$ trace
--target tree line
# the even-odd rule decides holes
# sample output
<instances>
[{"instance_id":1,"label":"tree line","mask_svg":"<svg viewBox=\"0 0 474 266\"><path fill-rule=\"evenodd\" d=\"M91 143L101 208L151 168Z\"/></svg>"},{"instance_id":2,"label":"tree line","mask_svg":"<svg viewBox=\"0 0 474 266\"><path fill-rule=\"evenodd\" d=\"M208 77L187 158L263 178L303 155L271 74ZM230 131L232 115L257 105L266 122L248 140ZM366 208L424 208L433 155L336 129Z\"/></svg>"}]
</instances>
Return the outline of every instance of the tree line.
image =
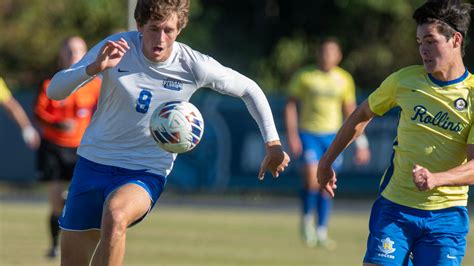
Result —
<instances>
[{"instance_id":1,"label":"tree line","mask_svg":"<svg viewBox=\"0 0 474 266\"><path fill-rule=\"evenodd\" d=\"M177 39L215 58L225 65L235 69L254 79L269 93L285 93L287 82L296 69L304 65L314 63L318 42L325 37L334 36L341 42L344 53L342 66L352 73L359 89L373 90L387 75L404 66L420 63L415 36L417 27L411 17L414 11L424 0L261 0L241 0L237 1L215 0L191 0L190 24ZM51 2L40 0L1 0L0 5L0 73L15 87L31 88L38 84L39 80L57 71L57 53L62 39L76 34L85 38L90 47L110 34L127 29L128 0L66 0ZM467 66L473 63L472 51L474 47L467 46L465 59ZM469 31L468 42L473 33Z\"/></svg>"}]
</instances>

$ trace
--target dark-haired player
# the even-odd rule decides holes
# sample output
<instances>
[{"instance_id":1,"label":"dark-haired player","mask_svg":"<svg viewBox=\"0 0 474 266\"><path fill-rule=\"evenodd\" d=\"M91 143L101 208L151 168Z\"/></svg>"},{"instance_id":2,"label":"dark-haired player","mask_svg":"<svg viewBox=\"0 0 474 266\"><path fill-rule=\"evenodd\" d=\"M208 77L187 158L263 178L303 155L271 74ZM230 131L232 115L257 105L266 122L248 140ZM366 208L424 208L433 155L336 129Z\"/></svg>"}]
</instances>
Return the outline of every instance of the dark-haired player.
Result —
<instances>
[{"instance_id":1,"label":"dark-haired player","mask_svg":"<svg viewBox=\"0 0 474 266\"><path fill-rule=\"evenodd\" d=\"M473 107L474 77L469 73L463 62L465 40L470 22L471 5L460 1L434 0L425 3L415 11L413 17L417 23L417 31L416 36L423 65L406 67L389 76L345 122L328 151L319 162L318 178L322 186L334 196L336 177L330 165L348 144L361 133L373 117L383 115L389 110L397 106L401 108L400 118L390 166L385 173L380 184L380 195L372 209L369 225L369 234L366 254L364 260L364 265L406 265L412 252L414 265L460 265L465 253L469 222L467 209L468 185L473 181L468 172L472 172L474 155L474 124ZM442 173L434 176L439 181L434 183L429 171Z\"/></svg>"}]
</instances>

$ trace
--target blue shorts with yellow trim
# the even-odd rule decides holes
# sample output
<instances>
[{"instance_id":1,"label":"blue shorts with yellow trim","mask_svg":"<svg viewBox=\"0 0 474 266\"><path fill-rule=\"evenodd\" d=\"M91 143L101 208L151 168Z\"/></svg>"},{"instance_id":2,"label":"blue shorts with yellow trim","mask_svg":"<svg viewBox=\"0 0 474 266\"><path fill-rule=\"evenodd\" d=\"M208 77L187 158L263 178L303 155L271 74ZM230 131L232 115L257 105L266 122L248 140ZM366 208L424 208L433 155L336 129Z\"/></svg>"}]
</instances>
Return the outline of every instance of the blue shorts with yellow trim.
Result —
<instances>
[{"instance_id":1,"label":"blue shorts with yellow trim","mask_svg":"<svg viewBox=\"0 0 474 266\"><path fill-rule=\"evenodd\" d=\"M379 196L373 206L369 223L369 234L364 262L382 265L408 265L412 263L417 266L446 265L460 265L465 253L466 243L466 238L469 228L469 219L466 207L453 207L440 210L429 211L416 209L400 205ZM410 252L413 260L409 262Z\"/></svg>"},{"instance_id":2,"label":"blue shorts with yellow trim","mask_svg":"<svg viewBox=\"0 0 474 266\"><path fill-rule=\"evenodd\" d=\"M68 195L62 214L59 220L60 227L65 230L78 230L76 231L95 229L100 229L104 202L109 194L123 185L133 183L143 188L148 194L152 203L150 210L151 210L161 194L166 183L166 178L162 176L146 172L146 170L133 170L117 167L99 164L86 159L80 156L74 171L73 178L69 188ZM143 219L146 215L134 223L135 224Z\"/></svg>"},{"instance_id":3,"label":"blue shorts with yellow trim","mask_svg":"<svg viewBox=\"0 0 474 266\"><path fill-rule=\"evenodd\" d=\"M305 164L311 164L318 163L320 159L327 150L334 139L337 133L320 134L312 133L304 131L300 131L299 135L302 143L303 149L302 162ZM335 171L339 170L341 168L343 161L343 156L341 155L337 157L332 166Z\"/></svg>"}]
</instances>

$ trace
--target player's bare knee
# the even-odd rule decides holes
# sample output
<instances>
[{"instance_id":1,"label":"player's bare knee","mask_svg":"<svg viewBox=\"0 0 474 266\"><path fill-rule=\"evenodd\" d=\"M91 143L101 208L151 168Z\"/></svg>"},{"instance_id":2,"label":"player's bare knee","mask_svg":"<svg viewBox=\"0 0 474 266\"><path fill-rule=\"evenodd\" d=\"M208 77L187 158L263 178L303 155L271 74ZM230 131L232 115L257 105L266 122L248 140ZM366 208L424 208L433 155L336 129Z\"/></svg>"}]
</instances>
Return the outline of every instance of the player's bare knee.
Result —
<instances>
[{"instance_id":1,"label":"player's bare knee","mask_svg":"<svg viewBox=\"0 0 474 266\"><path fill-rule=\"evenodd\" d=\"M103 216L102 227L102 234L107 234L109 233L113 235L119 234L120 235L124 233L128 225L127 217L125 212L121 209L117 208L114 209L106 211Z\"/></svg>"},{"instance_id":2,"label":"player's bare knee","mask_svg":"<svg viewBox=\"0 0 474 266\"><path fill-rule=\"evenodd\" d=\"M320 191L321 187L317 180L315 178L314 180L308 181L306 185L307 189L311 191L318 192L316 191Z\"/></svg>"}]
</instances>

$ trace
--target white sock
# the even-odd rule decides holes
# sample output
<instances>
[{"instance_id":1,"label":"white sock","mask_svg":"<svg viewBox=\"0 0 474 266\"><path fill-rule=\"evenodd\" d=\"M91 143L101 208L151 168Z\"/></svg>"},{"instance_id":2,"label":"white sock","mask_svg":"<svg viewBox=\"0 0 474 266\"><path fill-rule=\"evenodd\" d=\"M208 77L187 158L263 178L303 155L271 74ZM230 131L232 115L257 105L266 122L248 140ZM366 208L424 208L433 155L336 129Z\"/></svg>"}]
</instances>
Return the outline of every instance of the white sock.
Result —
<instances>
[{"instance_id":1,"label":"white sock","mask_svg":"<svg viewBox=\"0 0 474 266\"><path fill-rule=\"evenodd\" d=\"M316 233L319 240L320 239L327 239L328 234L328 230L327 227L323 226L319 226L317 229Z\"/></svg>"},{"instance_id":2,"label":"white sock","mask_svg":"<svg viewBox=\"0 0 474 266\"><path fill-rule=\"evenodd\" d=\"M311 226L314 222L313 216L311 215L304 215L303 218L303 225L306 226Z\"/></svg>"}]
</instances>

